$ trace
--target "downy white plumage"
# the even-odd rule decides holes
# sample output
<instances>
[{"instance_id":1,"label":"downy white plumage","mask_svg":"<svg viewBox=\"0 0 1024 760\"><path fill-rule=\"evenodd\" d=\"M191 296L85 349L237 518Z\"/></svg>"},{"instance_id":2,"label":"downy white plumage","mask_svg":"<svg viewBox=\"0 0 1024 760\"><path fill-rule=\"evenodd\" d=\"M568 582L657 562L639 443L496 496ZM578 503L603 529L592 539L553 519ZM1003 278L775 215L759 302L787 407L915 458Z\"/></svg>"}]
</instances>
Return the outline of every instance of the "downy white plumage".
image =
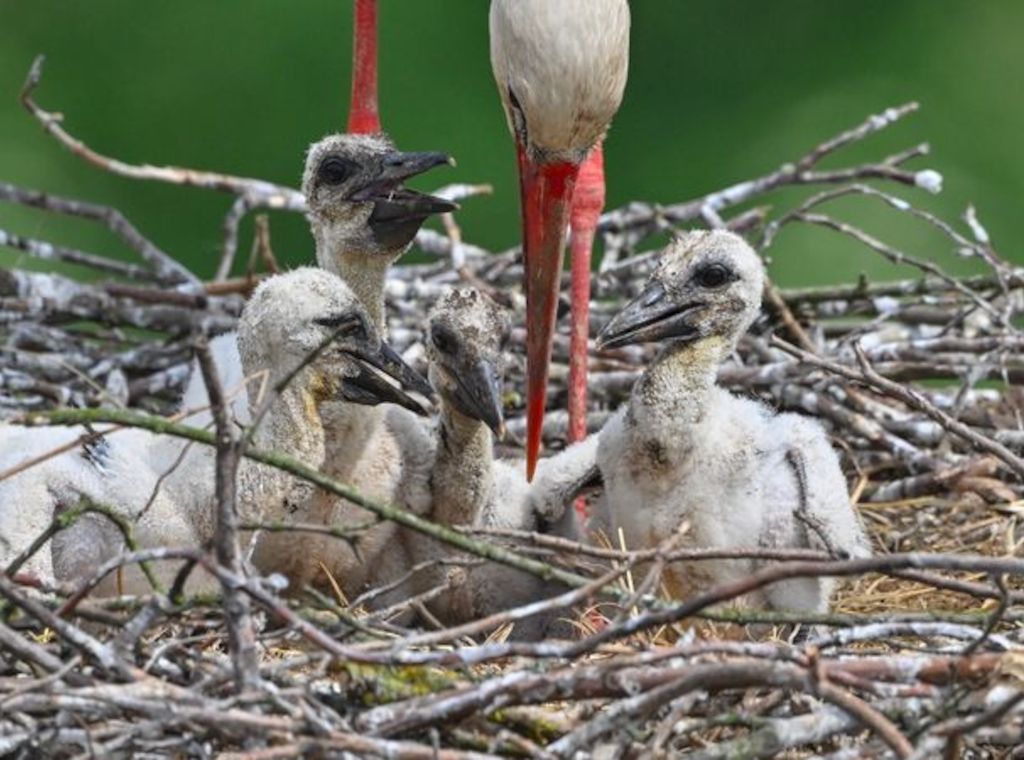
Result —
<instances>
[{"instance_id":1,"label":"downy white plumage","mask_svg":"<svg viewBox=\"0 0 1024 760\"><path fill-rule=\"evenodd\" d=\"M386 135L332 134L311 145L307 153L301 186L307 202L309 223L316 245L317 265L344 278L363 303L381 335L386 329L384 317L384 288L388 267L407 250L420 226L430 215L453 210L453 203L403 187L405 180L452 161L446 154L431 152L400 152ZM247 423L248 405L236 336L232 332L211 340L211 348L225 389L240 389L233 397L232 411L240 423ZM180 406L183 411L208 407L208 394L195 362ZM189 418L190 424L205 425L212 420L208 412L201 412Z\"/></svg>"},{"instance_id":2,"label":"downy white plumage","mask_svg":"<svg viewBox=\"0 0 1024 760\"><path fill-rule=\"evenodd\" d=\"M311 466L327 470L328 432L324 427L324 410L329 407L336 425L359 426L359 418L375 415L374 405L394 402L421 414L422 408L402 388L423 389L424 382L383 342L362 303L344 281L323 269L303 268L267 280L259 286L248 303L239 325L239 348L246 373L268 371L269 388L275 387L300 367L271 406L254 433L253 442L259 448L286 452ZM338 498L328 498L314 486L274 468L245 461L239 474L239 503L250 519L280 523L305 523L351 526L355 524ZM316 581L324 565L348 588L359 586L344 558L339 558L340 542L329 542L314 535L270 532L259 536L253 555L254 565L264 573L285 573L294 589ZM375 540L384 547L395 530L391 523L383 523L370 530L363 545L370 560L375 556L366 544ZM386 498L386 481L360 482L354 483L369 495ZM204 513L213 512L213 503L195 505ZM365 523L369 514L361 509L358 524ZM254 400L249 413L257 416L259 406ZM324 348L311 362L308 358L319 346Z\"/></svg>"},{"instance_id":3,"label":"downy white plumage","mask_svg":"<svg viewBox=\"0 0 1024 760\"><path fill-rule=\"evenodd\" d=\"M404 188L403 180L451 161L444 153L402 153L383 135L331 135L310 146L302 179L319 265L346 278L368 312L368 317L379 334L385 329L383 293L387 267L408 248L422 222L431 214L454 209L450 202ZM399 480L401 468L390 433L381 425L382 413L370 408L351 415L340 402L325 401L322 411L326 453L319 461L334 477L359 484L372 484L371 493L386 497L392 493L385 485ZM166 437L145 437L127 446L112 438L113 457L121 461L137 457L140 466L157 473L169 473L161 487L187 510L190 529L201 539L208 539L213 529L213 452ZM246 379L237 334L230 333L211 340L211 348L223 387L232 392L232 416L242 425L251 421ZM205 384L195 365L180 408L203 410L186 417L185 423L204 427L212 424ZM366 512L349 504L344 517L365 520ZM280 537L265 538L269 546L277 546ZM295 290L289 297L302 301L303 293Z\"/></svg>"},{"instance_id":4,"label":"downy white plumage","mask_svg":"<svg viewBox=\"0 0 1024 760\"><path fill-rule=\"evenodd\" d=\"M266 374L269 390L294 373L268 407L253 436L257 447L286 451L313 465L323 465L326 441L319 410L330 401L342 420L360 415L370 405L389 402L423 411L403 390L384 378L422 388L425 383L382 342L360 301L340 278L320 269L304 268L268 279L258 287L240 319L238 337L243 370L250 375ZM59 512L87 500L104 505L134 526L135 538L141 546L203 544L213 533L213 497L181 500L183 491L158 486L159 474L151 468L144 454L156 437L144 431L115 432L84 448L78 447L0 482L0 565L5 565L41 533ZM106 517L91 514L60 534L50 547L38 553L23 569L48 582L81 580L124 548L122 536ZM247 520L286 521L309 510L312 487L278 470L246 461L240 469L239 506ZM302 580L316 571L315 561L304 541L282 540L272 533L257 542L255 562L264 572L283 572ZM18 444L1 464L6 467L86 434L85 428L30 430L12 428L7 439ZM198 448L196 456L186 458L177 476L212 477L198 469L214 463L211 450ZM124 590L144 591L141 575L128 573ZM262 402L253 396L251 414L256 418ZM174 569L161 573L166 582Z\"/></svg>"},{"instance_id":5,"label":"downy white plumage","mask_svg":"<svg viewBox=\"0 0 1024 760\"><path fill-rule=\"evenodd\" d=\"M598 521L614 536L621 528L629 549L654 548L679 531L677 546L699 548L757 547L775 549L803 547L828 550L844 556L867 556L870 547L850 501L837 457L818 422L795 414L777 414L758 401L738 397L716 385L716 372L759 313L764 276L761 260L743 240L732 233L716 231L685 234L671 242L642 293L625 307L600 333L599 345L612 347L647 341L663 342L665 347L634 386L628 403L602 429L596 458L606 487ZM759 564L749 559L672 564L664 575L670 594L681 596L751 573ZM826 611L835 582L830 577L785 581L752 595L748 602L762 607Z\"/></svg>"}]
</instances>

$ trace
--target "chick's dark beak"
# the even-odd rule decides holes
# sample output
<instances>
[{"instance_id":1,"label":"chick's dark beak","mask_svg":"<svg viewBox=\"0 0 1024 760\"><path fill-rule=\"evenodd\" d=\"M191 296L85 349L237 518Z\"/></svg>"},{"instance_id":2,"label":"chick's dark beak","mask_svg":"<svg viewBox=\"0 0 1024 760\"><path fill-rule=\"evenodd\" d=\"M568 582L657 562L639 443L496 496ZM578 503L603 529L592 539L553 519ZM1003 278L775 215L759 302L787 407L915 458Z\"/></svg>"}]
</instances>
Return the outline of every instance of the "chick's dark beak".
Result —
<instances>
[{"instance_id":1,"label":"chick's dark beak","mask_svg":"<svg viewBox=\"0 0 1024 760\"><path fill-rule=\"evenodd\" d=\"M684 298L673 298L659 281L653 279L638 296L631 301L606 325L597 338L597 349L607 349L646 342L655 342L670 339L691 340L698 337L698 317L703 305L700 301Z\"/></svg>"},{"instance_id":2,"label":"chick's dark beak","mask_svg":"<svg viewBox=\"0 0 1024 760\"><path fill-rule=\"evenodd\" d=\"M430 151L418 152L405 152L395 151L385 155L380 164L380 171L378 180L400 182L428 171L439 166L455 166L454 159L446 153Z\"/></svg>"},{"instance_id":3,"label":"chick's dark beak","mask_svg":"<svg viewBox=\"0 0 1024 760\"><path fill-rule=\"evenodd\" d=\"M375 343L367 339L347 346L342 350L356 361L357 371L355 375L346 377L341 382L340 395L347 401L367 405L391 403L401 406L416 414L426 416L429 412L421 403L411 396L409 392L419 393L428 398L432 396L432 389L426 380L402 360L400 356L386 342Z\"/></svg>"},{"instance_id":4,"label":"chick's dark beak","mask_svg":"<svg viewBox=\"0 0 1024 760\"><path fill-rule=\"evenodd\" d=\"M365 183L353 193L352 200L370 202L374 204L369 223L375 238L384 245L390 247L400 247L408 244L426 219L431 215L453 211L458 206L448 200L406 188L403 184L405 180L424 173L437 166L454 165L453 159L446 154L438 152L395 152L384 155L369 174Z\"/></svg>"},{"instance_id":5,"label":"chick's dark beak","mask_svg":"<svg viewBox=\"0 0 1024 760\"><path fill-rule=\"evenodd\" d=\"M499 439L504 437L504 429L502 395L502 378L493 363L479 358L467 366L448 368L448 374L452 381L450 400L459 412L467 416L485 423Z\"/></svg>"}]
</instances>

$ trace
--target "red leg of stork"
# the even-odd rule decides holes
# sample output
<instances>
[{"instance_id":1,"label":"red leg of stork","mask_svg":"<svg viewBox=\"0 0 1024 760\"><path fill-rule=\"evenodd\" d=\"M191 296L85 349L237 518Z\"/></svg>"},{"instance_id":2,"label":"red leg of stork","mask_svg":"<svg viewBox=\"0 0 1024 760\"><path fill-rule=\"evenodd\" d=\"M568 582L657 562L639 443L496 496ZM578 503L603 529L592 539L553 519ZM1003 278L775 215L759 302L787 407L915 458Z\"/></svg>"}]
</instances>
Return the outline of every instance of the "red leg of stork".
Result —
<instances>
[{"instance_id":1,"label":"red leg of stork","mask_svg":"<svg viewBox=\"0 0 1024 760\"><path fill-rule=\"evenodd\" d=\"M592 249L597 225L605 203L605 188L602 145L598 143L581 167L574 194L570 219L571 235L571 328L569 372L568 409L569 417L568 438L570 442L582 440L587 435L587 381L589 350L589 310ZM581 517L585 516L585 501L581 498L575 505Z\"/></svg>"},{"instance_id":2,"label":"red leg of stork","mask_svg":"<svg viewBox=\"0 0 1024 760\"><path fill-rule=\"evenodd\" d=\"M571 323L569 402L569 441L582 440L586 435L586 416L590 283L592 248L597 224L605 202L605 189L602 146L598 144L581 167L574 194L571 215Z\"/></svg>"},{"instance_id":3,"label":"red leg of stork","mask_svg":"<svg viewBox=\"0 0 1024 760\"><path fill-rule=\"evenodd\" d=\"M350 110L347 131L362 134L381 132L381 127L378 110L377 79L377 0L354 0L353 51L353 68Z\"/></svg>"}]
</instances>

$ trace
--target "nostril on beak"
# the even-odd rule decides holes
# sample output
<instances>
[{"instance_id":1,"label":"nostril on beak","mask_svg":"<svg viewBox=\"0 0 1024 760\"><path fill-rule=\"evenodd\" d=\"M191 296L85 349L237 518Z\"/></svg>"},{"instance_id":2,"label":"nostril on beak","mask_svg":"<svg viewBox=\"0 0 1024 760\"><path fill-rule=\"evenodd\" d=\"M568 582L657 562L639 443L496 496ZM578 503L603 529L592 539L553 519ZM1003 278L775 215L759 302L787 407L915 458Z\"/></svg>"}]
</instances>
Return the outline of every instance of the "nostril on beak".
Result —
<instances>
[{"instance_id":1,"label":"nostril on beak","mask_svg":"<svg viewBox=\"0 0 1024 760\"><path fill-rule=\"evenodd\" d=\"M665 291L664 287L661 283L655 282L648 289L648 291L645 295L642 304L645 307L649 307L654 305L661 301L665 295Z\"/></svg>"}]
</instances>

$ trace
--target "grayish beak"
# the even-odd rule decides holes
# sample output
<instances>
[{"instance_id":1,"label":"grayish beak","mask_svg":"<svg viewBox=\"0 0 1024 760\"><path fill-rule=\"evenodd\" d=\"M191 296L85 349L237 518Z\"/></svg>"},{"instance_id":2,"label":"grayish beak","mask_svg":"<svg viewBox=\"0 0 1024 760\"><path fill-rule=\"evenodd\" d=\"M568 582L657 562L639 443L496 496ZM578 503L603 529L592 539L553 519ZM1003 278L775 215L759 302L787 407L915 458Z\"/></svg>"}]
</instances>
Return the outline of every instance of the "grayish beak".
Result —
<instances>
[{"instance_id":1,"label":"grayish beak","mask_svg":"<svg viewBox=\"0 0 1024 760\"><path fill-rule=\"evenodd\" d=\"M429 399L432 393L429 383L402 360L400 356L384 341L376 345L368 340L342 350L357 362L358 371L356 375L344 378L341 384L340 396L349 402L370 405L385 403L397 404L419 415L427 416L429 411L406 391L421 393Z\"/></svg>"},{"instance_id":2,"label":"grayish beak","mask_svg":"<svg viewBox=\"0 0 1024 760\"><path fill-rule=\"evenodd\" d=\"M450 400L460 413L485 423L499 439L504 437L504 430L502 395L502 378L492 362L477 359L471 366L447 369L454 383L454 388Z\"/></svg>"},{"instance_id":3,"label":"grayish beak","mask_svg":"<svg viewBox=\"0 0 1024 760\"><path fill-rule=\"evenodd\" d=\"M399 248L409 244L425 220L431 215L455 210L458 206L450 201L404 187L404 181L440 165L453 165L454 161L447 154L436 152L414 152L406 153L394 151L380 158L378 163L368 171L368 180L351 195L352 200L373 203L369 224L375 238L383 245L389 248Z\"/></svg>"},{"instance_id":4,"label":"grayish beak","mask_svg":"<svg viewBox=\"0 0 1024 760\"><path fill-rule=\"evenodd\" d=\"M395 151L384 156L381 162L377 181L394 182L402 182L412 177L419 175L439 166L454 166L454 160L447 154L440 152L403 152Z\"/></svg>"},{"instance_id":5,"label":"grayish beak","mask_svg":"<svg viewBox=\"0 0 1024 760\"><path fill-rule=\"evenodd\" d=\"M661 283L655 280L650 282L640 294L626 305L603 329L597 339L597 346L599 350L646 342L656 342L669 339L692 340L699 336L696 318L703 304L692 300L674 301Z\"/></svg>"}]
</instances>

